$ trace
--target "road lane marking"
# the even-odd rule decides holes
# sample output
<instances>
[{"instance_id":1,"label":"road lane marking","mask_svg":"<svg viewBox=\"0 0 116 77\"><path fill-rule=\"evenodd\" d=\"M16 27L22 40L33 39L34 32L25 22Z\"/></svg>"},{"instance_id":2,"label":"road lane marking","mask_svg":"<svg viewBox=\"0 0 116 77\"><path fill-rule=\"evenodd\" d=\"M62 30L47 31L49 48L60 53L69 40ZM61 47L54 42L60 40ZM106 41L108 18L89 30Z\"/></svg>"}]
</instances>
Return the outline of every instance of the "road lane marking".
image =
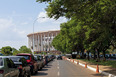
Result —
<instances>
[{"instance_id":1,"label":"road lane marking","mask_svg":"<svg viewBox=\"0 0 116 77\"><path fill-rule=\"evenodd\" d=\"M57 68L59 69L59 65Z\"/></svg>"},{"instance_id":2,"label":"road lane marking","mask_svg":"<svg viewBox=\"0 0 116 77\"><path fill-rule=\"evenodd\" d=\"M60 76L59 70L58 72L58 76Z\"/></svg>"}]
</instances>

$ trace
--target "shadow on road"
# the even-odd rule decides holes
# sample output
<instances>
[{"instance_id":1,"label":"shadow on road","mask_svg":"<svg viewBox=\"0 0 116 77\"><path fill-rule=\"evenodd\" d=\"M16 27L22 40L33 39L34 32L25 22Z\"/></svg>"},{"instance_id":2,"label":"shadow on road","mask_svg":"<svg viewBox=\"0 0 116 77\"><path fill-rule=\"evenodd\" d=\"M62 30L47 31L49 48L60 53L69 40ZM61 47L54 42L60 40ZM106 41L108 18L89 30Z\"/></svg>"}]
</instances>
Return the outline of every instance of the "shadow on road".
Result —
<instances>
[{"instance_id":1,"label":"shadow on road","mask_svg":"<svg viewBox=\"0 0 116 77\"><path fill-rule=\"evenodd\" d=\"M106 77L106 75L101 74L97 73L99 74L92 74L93 76L100 77Z\"/></svg>"},{"instance_id":2,"label":"shadow on road","mask_svg":"<svg viewBox=\"0 0 116 77\"><path fill-rule=\"evenodd\" d=\"M48 75L48 73L40 72L38 70L38 73L34 75L31 75L35 77L35 76L39 77L37 76L43 76Z\"/></svg>"},{"instance_id":3,"label":"shadow on road","mask_svg":"<svg viewBox=\"0 0 116 77\"><path fill-rule=\"evenodd\" d=\"M46 68L52 68L49 66L45 66L47 67L43 67Z\"/></svg>"},{"instance_id":4,"label":"shadow on road","mask_svg":"<svg viewBox=\"0 0 116 77\"><path fill-rule=\"evenodd\" d=\"M47 69L44 68L44 69L38 71L48 71L48 69Z\"/></svg>"},{"instance_id":5,"label":"shadow on road","mask_svg":"<svg viewBox=\"0 0 116 77\"><path fill-rule=\"evenodd\" d=\"M37 72L37 74L31 76L37 77L40 76L45 76L49 74L44 72L49 70L48 69L52 67L53 66L48 63L49 64L44 66L46 67L44 67L40 70Z\"/></svg>"}]
</instances>

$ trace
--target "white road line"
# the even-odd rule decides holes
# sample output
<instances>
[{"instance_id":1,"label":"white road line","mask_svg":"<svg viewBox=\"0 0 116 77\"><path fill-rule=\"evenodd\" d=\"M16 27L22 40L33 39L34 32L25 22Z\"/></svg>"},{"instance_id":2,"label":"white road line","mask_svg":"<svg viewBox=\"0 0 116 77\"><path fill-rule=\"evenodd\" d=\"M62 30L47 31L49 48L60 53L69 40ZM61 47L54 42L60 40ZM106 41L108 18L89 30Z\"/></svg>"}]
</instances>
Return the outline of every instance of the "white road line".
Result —
<instances>
[{"instance_id":1,"label":"white road line","mask_svg":"<svg viewBox=\"0 0 116 77\"><path fill-rule=\"evenodd\" d=\"M60 73L58 71L58 76L60 76Z\"/></svg>"},{"instance_id":2,"label":"white road line","mask_svg":"<svg viewBox=\"0 0 116 77\"><path fill-rule=\"evenodd\" d=\"M59 65L57 68L59 69Z\"/></svg>"},{"instance_id":3,"label":"white road line","mask_svg":"<svg viewBox=\"0 0 116 77\"><path fill-rule=\"evenodd\" d=\"M59 62L57 60L57 67L59 71ZM60 74L58 70L58 77L59 77Z\"/></svg>"}]
</instances>

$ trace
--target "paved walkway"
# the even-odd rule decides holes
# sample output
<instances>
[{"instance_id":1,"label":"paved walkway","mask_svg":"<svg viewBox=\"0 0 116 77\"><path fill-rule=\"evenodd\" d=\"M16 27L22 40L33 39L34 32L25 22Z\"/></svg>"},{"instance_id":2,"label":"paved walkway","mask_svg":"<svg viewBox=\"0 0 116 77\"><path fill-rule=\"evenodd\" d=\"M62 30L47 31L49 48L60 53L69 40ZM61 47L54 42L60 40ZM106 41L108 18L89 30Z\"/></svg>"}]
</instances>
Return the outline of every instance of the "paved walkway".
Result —
<instances>
[{"instance_id":1,"label":"paved walkway","mask_svg":"<svg viewBox=\"0 0 116 77\"><path fill-rule=\"evenodd\" d=\"M113 67L107 66L99 65L99 70L100 70L104 72L110 73L111 74L116 75L116 68L111 68ZM95 68L97 68L97 65L87 62L80 60L74 59L75 61L79 61L81 63L86 64L86 62L88 66Z\"/></svg>"}]
</instances>

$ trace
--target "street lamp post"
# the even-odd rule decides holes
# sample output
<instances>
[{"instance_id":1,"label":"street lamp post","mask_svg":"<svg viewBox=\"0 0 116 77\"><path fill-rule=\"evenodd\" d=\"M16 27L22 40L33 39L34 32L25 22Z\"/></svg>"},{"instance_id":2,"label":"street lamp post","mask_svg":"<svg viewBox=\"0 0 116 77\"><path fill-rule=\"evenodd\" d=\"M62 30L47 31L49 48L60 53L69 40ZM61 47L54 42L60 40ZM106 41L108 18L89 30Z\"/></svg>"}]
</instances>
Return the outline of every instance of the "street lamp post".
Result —
<instances>
[{"instance_id":1,"label":"street lamp post","mask_svg":"<svg viewBox=\"0 0 116 77\"><path fill-rule=\"evenodd\" d=\"M34 56L34 46L35 48L34 43L35 45L34 40L34 26L36 21L40 18L44 18L46 17L41 17L37 18L36 18L33 23L33 42L32 53Z\"/></svg>"}]
</instances>

